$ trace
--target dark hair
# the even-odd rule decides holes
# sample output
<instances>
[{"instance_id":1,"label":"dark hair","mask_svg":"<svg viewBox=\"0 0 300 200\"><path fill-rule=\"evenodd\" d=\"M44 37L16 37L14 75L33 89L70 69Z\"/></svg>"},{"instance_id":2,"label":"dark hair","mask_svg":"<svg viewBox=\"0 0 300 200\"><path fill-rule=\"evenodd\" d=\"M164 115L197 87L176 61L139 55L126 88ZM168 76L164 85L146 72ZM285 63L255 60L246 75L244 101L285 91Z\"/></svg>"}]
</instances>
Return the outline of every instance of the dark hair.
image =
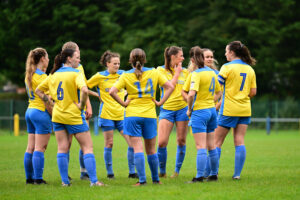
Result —
<instances>
[{"instance_id":1,"label":"dark hair","mask_svg":"<svg viewBox=\"0 0 300 200\"><path fill-rule=\"evenodd\" d=\"M32 77L34 72L36 71L37 65L42 57L46 57L47 51L43 48L38 47L33 50L30 51L27 58L26 62L26 66L25 79L27 85L32 91Z\"/></svg>"},{"instance_id":2,"label":"dark hair","mask_svg":"<svg viewBox=\"0 0 300 200\"><path fill-rule=\"evenodd\" d=\"M136 68L135 69L135 72L134 72L139 80L140 80L142 76L142 72L141 70L142 66L146 63L146 56L145 51L139 48L136 48L132 50L130 54L129 63L131 63L132 67Z\"/></svg>"},{"instance_id":3,"label":"dark hair","mask_svg":"<svg viewBox=\"0 0 300 200\"><path fill-rule=\"evenodd\" d=\"M251 54L247 47L239 41L232 41L234 42L230 42L228 45L229 50L234 52L236 57L239 57L241 60L250 65L254 65L256 64L256 60L252 57L251 58Z\"/></svg>"},{"instance_id":4,"label":"dark hair","mask_svg":"<svg viewBox=\"0 0 300 200\"><path fill-rule=\"evenodd\" d=\"M218 70L217 65L218 65L218 61L214 58L213 57L213 62L212 66L207 66L215 70ZM208 51L212 52L214 55L214 51L212 49L206 48L202 48L203 54L204 57L205 52ZM204 59L205 61L205 56Z\"/></svg>"},{"instance_id":5,"label":"dark hair","mask_svg":"<svg viewBox=\"0 0 300 200\"><path fill-rule=\"evenodd\" d=\"M190 59L191 58L193 58L195 63L198 67L199 68L203 68L204 66L204 57L202 49L198 46L194 46L196 47L192 47L189 52Z\"/></svg>"},{"instance_id":6,"label":"dark hair","mask_svg":"<svg viewBox=\"0 0 300 200\"><path fill-rule=\"evenodd\" d=\"M108 50L104 52L100 59L99 63L103 66L107 67L107 64L105 63L112 61L110 60L114 57L116 57L120 58L120 55L118 53L112 52Z\"/></svg>"},{"instance_id":7,"label":"dark hair","mask_svg":"<svg viewBox=\"0 0 300 200\"><path fill-rule=\"evenodd\" d=\"M182 48L180 47L174 46L170 46L172 47L167 47L164 52L165 64L165 69L173 74L173 71L171 69L171 56L174 55L178 54L178 52L182 51Z\"/></svg>"},{"instance_id":8,"label":"dark hair","mask_svg":"<svg viewBox=\"0 0 300 200\"><path fill-rule=\"evenodd\" d=\"M73 55L75 52L75 50L71 49L64 49L60 54L56 55L53 67L50 73L52 74L62 67L62 64L65 63L66 63L68 57L73 57Z\"/></svg>"}]
</instances>

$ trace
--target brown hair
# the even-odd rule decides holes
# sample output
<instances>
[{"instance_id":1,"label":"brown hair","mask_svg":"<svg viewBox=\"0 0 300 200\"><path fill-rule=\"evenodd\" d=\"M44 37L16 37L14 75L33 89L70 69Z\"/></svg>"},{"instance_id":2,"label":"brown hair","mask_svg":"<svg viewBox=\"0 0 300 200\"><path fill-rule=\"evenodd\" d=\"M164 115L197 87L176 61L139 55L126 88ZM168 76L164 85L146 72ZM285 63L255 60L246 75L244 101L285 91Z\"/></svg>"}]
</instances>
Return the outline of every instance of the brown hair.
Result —
<instances>
[{"instance_id":1,"label":"brown hair","mask_svg":"<svg viewBox=\"0 0 300 200\"><path fill-rule=\"evenodd\" d=\"M234 52L236 57L239 57L241 60L250 65L254 65L256 64L256 60L252 57L251 58L251 54L248 48L243 44L239 41L232 41L234 42L230 42L228 45L229 50Z\"/></svg>"},{"instance_id":2,"label":"brown hair","mask_svg":"<svg viewBox=\"0 0 300 200\"><path fill-rule=\"evenodd\" d=\"M136 74L137 79L139 79L140 80L142 76L142 72L141 70L142 66L146 63L146 56L145 51L139 48L136 48L132 50L130 54L129 63L131 63L132 67L136 68L135 69L134 73Z\"/></svg>"},{"instance_id":3,"label":"brown hair","mask_svg":"<svg viewBox=\"0 0 300 200\"><path fill-rule=\"evenodd\" d=\"M75 42L71 41L68 42L66 42L62 47L62 51L66 49L73 49L75 52L76 48L80 48L79 47Z\"/></svg>"},{"instance_id":4,"label":"brown hair","mask_svg":"<svg viewBox=\"0 0 300 200\"><path fill-rule=\"evenodd\" d=\"M62 67L62 64L65 63L66 63L68 57L73 57L73 55L75 52L75 50L71 49L64 49L60 54L56 55L54 62L53 68L52 69L50 73L52 74Z\"/></svg>"},{"instance_id":5,"label":"brown hair","mask_svg":"<svg viewBox=\"0 0 300 200\"><path fill-rule=\"evenodd\" d=\"M165 69L173 74L172 70L171 69L171 57L172 55L176 55L179 51L182 51L182 48L181 47L173 46L169 46L171 47L167 47L164 52L165 64Z\"/></svg>"},{"instance_id":6,"label":"brown hair","mask_svg":"<svg viewBox=\"0 0 300 200\"><path fill-rule=\"evenodd\" d=\"M198 46L194 46L196 47L192 47L189 52L189 55L191 59L192 57L194 61L196 66L198 66L198 68L203 68L204 66L204 59L203 50Z\"/></svg>"},{"instance_id":7,"label":"brown hair","mask_svg":"<svg viewBox=\"0 0 300 200\"><path fill-rule=\"evenodd\" d=\"M27 58L26 63L25 81L30 90L32 90L32 77L34 72L36 71L37 65L42 57L46 57L47 51L43 48L38 47L30 51Z\"/></svg>"},{"instance_id":8,"label":"brown hair","mask_svg":"<svg viewBox=\"0 0 300 200\"><path fill-rule=\"evenodd\" d=\"M120 55L118 53L112 52L108 50L104 52L100 59L99 63L103 66L107 67L107 64L106 63L111 61L112 58L116 57L120 58Z\"/></svg>"}]
</instances>

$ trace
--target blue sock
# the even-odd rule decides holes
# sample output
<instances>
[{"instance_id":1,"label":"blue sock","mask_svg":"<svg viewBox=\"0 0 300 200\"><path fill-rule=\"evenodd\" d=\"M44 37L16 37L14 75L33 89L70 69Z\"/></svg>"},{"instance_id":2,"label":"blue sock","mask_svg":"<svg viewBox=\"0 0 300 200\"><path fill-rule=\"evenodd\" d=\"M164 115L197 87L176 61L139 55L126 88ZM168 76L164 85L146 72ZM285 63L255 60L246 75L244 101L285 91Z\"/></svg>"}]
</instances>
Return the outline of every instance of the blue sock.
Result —
<instances>
[{"instance_id":1,"label":"blue sock","mask_svg":"<svg viewBox=\"0 0 300 200\"><path fill-rule=\"evenodd\" d=\"M43 179L44 162L44 152L36 151L34 151L32 158L33 168L35 176L35 179Z\"/></svg>"},{"instance_id":2,"label":"blue sock","mask_svg":"<svg viewBox=\"0 0 300 200\"><path fill-rule=\"evenodd\" d=\"M57 153L57 161L60 174L62 181L62 182L66 184L70 184L68 177L68 153Z\"/></svg>"},{"instance_id":3,"label":"blue sock","mask_svg":"<svg viewBox=\"0 0 300 200\"><path fill-rule=\"evenodd\" d=\"M32 158L33 154L26 152L25 151L24 158L24 164L26 179L34 179L34 173L32 163Z\"/></svg>"},{"instance_id":4,"label":"blue sock","mask_svg":"<svg viewBox=\"0 0 300 200\"><path fill-rule=\"evenodd\" d=\"M218 151L218 155L219 163L220 163L221 152L221 148L217 147L216 146L217 153ZM217 175L219 171L219 166L218 164L217 171Z\"/></svg>"},{"instance_id":5,"label":"blue sock","mask_svg":"<svg viewBox=\"0 0 300 200\"><path fill-rule=\"evenodd\" d=\"M158 155L156 154L151 154L153 155L148 155L147 158L148 158L148 162L151 172L152 177L152 181L159 181L158 168L158 163L159 163L158 159Z\"/></svg>"},{"instance_id":6,"label":"blue sock","mask_svg":"<svg viewBox=\"0 0 300 200\"><path fill-rule=\"evenodd\" d=\"M79 164L80 162L81 173L85 173L83 172L82 171L82 170L86 169L85 168L83 156L83 152L80 148L79 153Z\"/></svg>"},{"instance_id":7,"label":"blue sock","mask_svg":"<svg viewBox=\"0 0 300 200\"><path fill-rule=\"evenodd\" d=\"M142 182L146 182L145 166L145 162L144 153L142 152L138 153L134 153L134 161L138 174L139 178L139 182L142 183Z\"/></svg>"},{"instance_id":8,"label":"blue sock","mask_svg":"<svg viewBox=\"0 0 300 200\"><path fill-rule=\"evenodd\" d=\"M161 174L165 174L166 173L166 169L167 155L167 148L165 147L161 147L163 148L158 148L158 152L157 152L159 160L159 164L160 172Z\"/></svg>"},{"instance_id":9,"label":"blue sock","mask_svg":"<svg viewBox=\"0 0 300 200\"><path fill-rule=\"evenodd\" d=\"M135 172L134 157L134 149L132 147L128 147L127 154L128 164L129 170L129 174L134 174Z\"/></svg>"},{"instance_id":10,"label":"blue sock","mask_svg":"<svg viewBox=\"0 0 300 200\"><path fill-rule=\"evenodd\" d=\"M196 178L203 177L204 175L205 166L207 157L207 150L205 149L198 149L197 152L197 156L196 163L197 173Z\"/></svg>"},{"instance_id":11,"label":"blue sock","mask_svg":"<svg viewBox=\"0 0 300 200\"><path fill-rule=\"evenodd\" d=\"M97 177L96 168L96 163L95 158L93 153L89 153L84 155L84 163L88 173L91 183L96 183L98 181Z\"/></svg>"},{"instance_id":12,"label":"blue sock","mask_svg":"<svg viewBox=\"0 0 300 200\"><path fill-rule=\"evenodd\" d=\"M241 172L243 168L246 157L246 150L245 145L239 145L241 146L236 146L235 149L235 171L233 176L240 176Z\"/></svg>"},{"instance_id":13,"label":"blue sock","mask_svg":"<svg viewBox=\"0 0 300 200\"><path fill-rule=\"evenodd\" d=\"M219 162L219 158L218 153L216 149L212 150L210 150L209 153L209 157L211 168L210 176L211 175L217 175L217 173Z\"/></svg>"},{"instance_id":14,"label":"blue sock","mask_svg":"<svg viewBox=\"0 0 300 200\"><path fill-rule=\"evenodd\" d=\"M106 167L107 173L109 175L110 175L114 174L112 166L112 148L108 148L104 147L104 159Z\"/></svg>"},{"instance_id":15,"label":"blue sock","mask_svg":"<svg viewBox=\"0 0 300 200\"><path fill-rule=\"evenodd\" d=\"M184 146L179 146L178 144L177 148L176 161L175 168L175 172L179 174L181 167L185 157L186 148L185 144Z\"/></svg>"},{"instance_id":16,"label":"blue sock","mask_svg":"<svg viewBox=\"0 0 300 200\"><path fill-rule=\"evenodd\" d=\"M68 162L69 165L70 156L70 152L68 150L67 154L67 158Z\"/></svg>"},{"instance_id":17,"label":"blue sock","mask_svg":"<svg viewBox=\"0 0 300 200\"><path fill-rule=\"evenodd\" d=\"M206 160L206 165L204 175L204 177L208 177L210 175L211 171L210 159L208 156Z\"/></svg>"}]
</instances>

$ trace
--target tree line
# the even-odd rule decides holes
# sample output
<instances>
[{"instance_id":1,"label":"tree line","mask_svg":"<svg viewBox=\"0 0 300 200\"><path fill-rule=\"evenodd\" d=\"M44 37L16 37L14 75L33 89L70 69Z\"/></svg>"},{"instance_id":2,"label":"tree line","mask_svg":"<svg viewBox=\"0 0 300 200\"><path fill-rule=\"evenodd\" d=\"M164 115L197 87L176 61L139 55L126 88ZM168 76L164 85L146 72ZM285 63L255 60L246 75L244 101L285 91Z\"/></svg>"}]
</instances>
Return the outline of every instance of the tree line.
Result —
<instances>
[{"instance_id":1,"label":"tree line","mask_svg":"<svg viewBox=\"0 0 300 200\"><path fill-rule=\"evenodd\" d=\"M0 0L0 55L1 65L0 72L7 80L11 80L21 86L24 82L25 63L28 51L36 47L44 47L48 52L50 59L48 70L52 68L54 56L59 53L64 42L72 40L79 45L81 52L81 61L85 69L87 77L91 77L95 72L105 70L98 62L102 53L107 49L121 53L121 69L130 69L128 62L129 52L134 48L138 47L144 49L147 55L147 66L154 67L164 64L163 49L171 44L183 47L185 59L184 66L188 64L188 52L190 48L196 45L214 50L215 56L219 63L219 67L226 62L225 54L225 47L228 42L235 40L240 40L249 48L252 54L257 60L257 65L253 66L257 75L258 95L279 98L289 96L300 97L300 80L298 76L300 72L300 52L299 48L300 40L300 18L298 14L300 2L295 0L250 0L246 1L210 0L196 0L192 1L176 0L100 0L96 1L90 0Z\"/></svg>"}]
</instances>

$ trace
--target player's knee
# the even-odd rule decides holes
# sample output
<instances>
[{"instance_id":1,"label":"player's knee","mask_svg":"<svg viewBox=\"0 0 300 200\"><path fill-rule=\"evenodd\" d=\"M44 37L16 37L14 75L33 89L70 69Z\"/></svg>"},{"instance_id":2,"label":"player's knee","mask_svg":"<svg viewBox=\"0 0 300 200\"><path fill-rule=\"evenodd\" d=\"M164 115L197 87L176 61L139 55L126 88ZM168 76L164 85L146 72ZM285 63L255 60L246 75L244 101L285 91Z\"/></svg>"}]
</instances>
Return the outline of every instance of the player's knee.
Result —
<instances>
[{"instance_id":1,"label":"player's knee","mask_svg":"<svg viewBox=\"0 0 300 200\"><path fill-rule=\"evenodd\" d=\"M181 138L177 138L177 144L180 146L184 146L186 143L186 139L182 137Z\"/></svg>"}]
</instances>

